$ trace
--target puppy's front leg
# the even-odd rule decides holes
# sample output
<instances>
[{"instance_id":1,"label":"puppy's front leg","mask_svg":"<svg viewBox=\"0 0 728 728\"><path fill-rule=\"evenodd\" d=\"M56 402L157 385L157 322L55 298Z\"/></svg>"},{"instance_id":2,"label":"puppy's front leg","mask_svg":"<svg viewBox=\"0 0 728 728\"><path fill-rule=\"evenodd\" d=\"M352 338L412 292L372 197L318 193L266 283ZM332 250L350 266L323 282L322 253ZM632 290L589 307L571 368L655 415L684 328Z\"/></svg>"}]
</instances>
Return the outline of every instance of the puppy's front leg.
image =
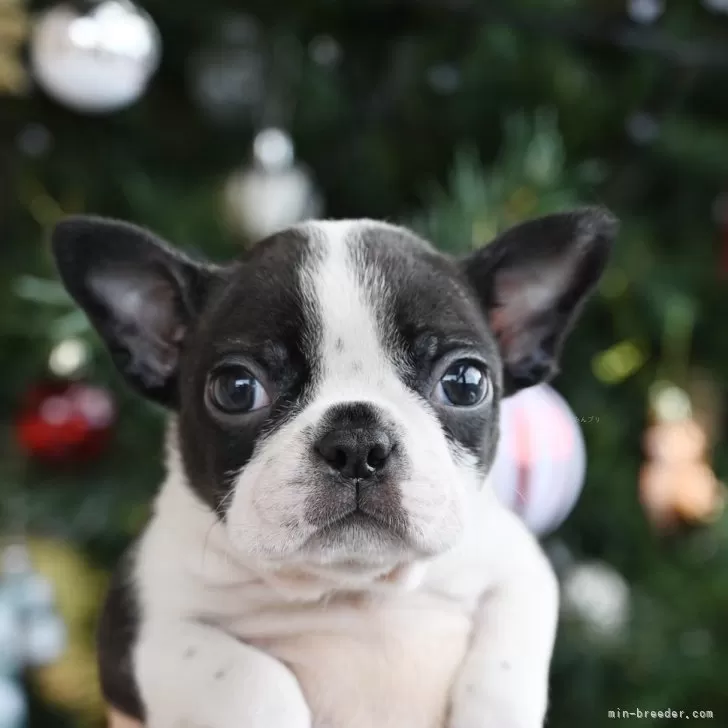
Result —
<instances>
[{"instance_id":1,"label":"puppy's front leg","mask_svg":"<svg viewBox=\"0 0 728 728\"><path fill-rule=\"evenodd\" d=\"M311 728L310 712L296 678L283 664L261 651L243 643L215 628L197 623L186 622L173 624L147 624L143 626L134 656L135 675L146 710L145 728L279 728Z\"/></svg>"},{"instance_id":2,"label":"puppy's front leg","mask_svg":"<svg viewBox=\"0 0 728 728\"><path fill-rule=\"evenodd\" d=\"M453 690L449 728L539 728L543 726L547 705L549 671L558 618L558 583L548 561L535 540L511 513L502 513L490 532L499 561L500 577L482 598L477 615L471 646Z\"/></svg>"}]
</instances>

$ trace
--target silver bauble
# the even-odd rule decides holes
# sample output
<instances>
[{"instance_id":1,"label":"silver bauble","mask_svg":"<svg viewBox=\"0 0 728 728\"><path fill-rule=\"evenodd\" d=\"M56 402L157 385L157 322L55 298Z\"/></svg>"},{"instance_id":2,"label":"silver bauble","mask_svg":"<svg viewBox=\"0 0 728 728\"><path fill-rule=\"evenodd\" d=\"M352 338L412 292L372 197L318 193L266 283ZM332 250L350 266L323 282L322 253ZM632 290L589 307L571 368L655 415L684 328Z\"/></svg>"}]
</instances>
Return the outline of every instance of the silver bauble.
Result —
<instances>
[{"instance_id":1,"label":"silver bauble","mask_svg":"<svg viewBox=\"0 0 728 728\"><path fill-rule=\"evenodd\" d=\"M225 184L224 197L226 216L236 230L250 240L258 240L293 224L316 217L322 212L322 201L308 172L301 166L295 163L293 145L287 133L279 129L269 128L260 132L254 140L252 165L232 174Z\"/></svg>"},{"instance_id":2,"label":"silver bauble","mask_svg":"<svg viewBox=\"0 0 728 728\"><path fill-rule=\"evenodd\" d=\"M85 14L68 5L59 5L41 14L36 21L31 35L30 56L35 78L40 86L53 98L74 110L90 113L112 112L128 106L140 98L158 65L161 45L158 31L150 16L128 0L100 0Z\"/></svg>"},{"instance_id":3,"label":"silver bauble","mask_svg":"<svg viewBox=\"0 0 728 728\"><path fill-rule=\"evenodd\" d=\"M26 725L27 711L27 701L19 683L4 676L0 675L0 728L22 728Z\"/></svg>"}]
</instances>

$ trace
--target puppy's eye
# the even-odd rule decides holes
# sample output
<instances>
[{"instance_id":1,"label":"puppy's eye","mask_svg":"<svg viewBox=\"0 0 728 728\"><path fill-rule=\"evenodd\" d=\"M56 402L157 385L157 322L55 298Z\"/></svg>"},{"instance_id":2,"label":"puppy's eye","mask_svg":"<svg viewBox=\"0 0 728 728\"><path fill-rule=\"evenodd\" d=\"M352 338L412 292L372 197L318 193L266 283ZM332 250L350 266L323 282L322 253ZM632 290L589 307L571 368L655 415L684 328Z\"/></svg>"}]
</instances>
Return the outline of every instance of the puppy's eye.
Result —
<instances>
[{"instance_id":1,"label":"puppy's eye","mask_svg":"<svg viewBox=\"0 0 728 728\"><path fill-rule=\"evenodd\" d=\"M260 409L270 404L270 399L263 385L244 367L236 365L231 365L218 370L211 377L209 385L209 398L212 405L219 410L227 414L242 414Z\"/></svg>"},{"instance_id":2,"label":"puppy's eye","mask_svg":"<svg viewBox=\"0 0 728 728\"><path fill-rule=\"evenodd\" d=\"M434 396L437 401L450 406L463 407L473 406L482 403L488 395L490 388L488 375L485 366L479 362L470 360L459 360L450 365L436 386Z\"/></svg>"}]
</instances>

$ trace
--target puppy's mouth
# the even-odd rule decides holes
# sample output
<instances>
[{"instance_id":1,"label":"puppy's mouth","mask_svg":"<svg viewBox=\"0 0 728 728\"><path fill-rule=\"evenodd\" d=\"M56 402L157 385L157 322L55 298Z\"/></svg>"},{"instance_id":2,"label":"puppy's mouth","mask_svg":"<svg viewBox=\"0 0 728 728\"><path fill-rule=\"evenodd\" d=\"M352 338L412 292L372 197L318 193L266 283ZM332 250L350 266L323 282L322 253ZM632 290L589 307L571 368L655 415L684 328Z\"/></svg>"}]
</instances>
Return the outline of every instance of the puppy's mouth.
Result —
<instances>
[{"instance_id":1,"label":"puppy's mouth","mask_svg":"<svg viewBox=\"0 0 728 728\"><path fill-rule=\"evenodd\" d=\"M378 515L365 511L360 506L350 511L334 518L319 527L319 530L330 530L351 528L372 529L383 529L394 532L401 530L396 524L388 523Z\"/></svg>"},{"instance_id":2,"label":"puppy's mouth","mask_svg":"<svg viewBox=\"0 0 728 728\"><path fill-rule=\"evenodd\" d=\"M317 518L312 519L316 530L309 539L309 545L322 543L322 541L337 540L354 535L373 542L377 542L383 539L395 543L404 544L407 539L407 526L406 521L403 517L357 504L357 505L337 512L319 513Z\"/></svg>"},{"instance_id":3,"label":"puppy's mouth","mask_svg":"<svg viewBox=\"0 0 728 728\"><path fill-rule=\"evenodd\" d=\"M302 548L302 553L325 565L330 568L337 565L346 569L380 567L384 563L388 563L394 556L409 552L408 540L402 528L398 525L386 523L361 509L357 508L321 524L314 533L309 536Z\"/></svg>"},{"instance_id":4,"label":"puppy's mouth","mask_svg":"<svg viewBox=\"0 0 728 728\"><path fill-rule=\"evenodd\" d=\"M402 506L398 490L394 484L376 486L371 484L357 482L355 487L328 489L323 493L319 492L308 504L307 521L319 531L340 531L350 529L361 529L367 531L388 531L402 538L406 537L407 527L407 518Z\"/></svg>"}]
</instances>

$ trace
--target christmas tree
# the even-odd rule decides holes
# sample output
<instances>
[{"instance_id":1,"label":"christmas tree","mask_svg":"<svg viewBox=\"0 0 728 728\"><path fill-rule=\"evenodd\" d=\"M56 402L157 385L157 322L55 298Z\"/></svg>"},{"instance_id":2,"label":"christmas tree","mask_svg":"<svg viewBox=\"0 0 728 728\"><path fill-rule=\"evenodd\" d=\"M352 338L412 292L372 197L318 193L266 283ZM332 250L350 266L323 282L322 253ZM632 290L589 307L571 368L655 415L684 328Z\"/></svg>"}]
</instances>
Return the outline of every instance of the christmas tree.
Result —
<instances>
[{"instance_id":1,"label":"christmas tree","mask_svg":"<svg viewBox=\"0 0 728 728\"><path fill-rule=\"evenodd\" d=\"M57 282L47 243L51 227L66 213L111 215L145 225L178 245L214 260L231 257L270 228L310 215L383 218L411 225L446 251L458 252L483 244L513 222L580 204L607 204L622 220L622 234L609 271L567 348L555 387L566 397L583 431L588 457L585 489L568 520L544 541L564 582L564 614L554 662L550 727L611 726L610 711L711 711L718 725L728 724L728 624L728 524L712 472L725 477L728 457L722 447L722 386L728 373L728 340L720 333L728 312L728 207L724 187L728 172L728 6L718 0L666 4L663 0L392 4L333 1L235 3L149 0L144 7L112 2L25 6L20 0L0 6L0 222L0 411L5 415L0 477L0 539L28 545L32 567L51 583L67 635L61 658L57 632L40 630L28 669L21 673L0 648L0 726L11 726L13 704L2 687L22 683L33 728L96 726L104 724L94 665L94 624L111 569L143 524L162 471L163 413L131 395L118 379L97 337ZM2 606L13 595L0 590L0 642L4 635ZM7 560L11 568L26 568L17 550ZM657 725L661 719L649 715L639 724Z\"/></svg>"}]
</instances>

